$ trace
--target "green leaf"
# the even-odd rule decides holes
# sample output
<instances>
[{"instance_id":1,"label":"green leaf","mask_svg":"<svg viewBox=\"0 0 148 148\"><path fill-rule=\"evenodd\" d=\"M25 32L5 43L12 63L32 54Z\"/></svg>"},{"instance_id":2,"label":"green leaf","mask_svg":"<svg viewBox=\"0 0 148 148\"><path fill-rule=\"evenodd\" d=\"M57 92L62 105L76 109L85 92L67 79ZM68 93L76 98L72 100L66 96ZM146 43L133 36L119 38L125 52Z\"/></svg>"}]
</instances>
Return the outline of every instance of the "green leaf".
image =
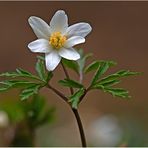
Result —
<instances>
[{"instance_id":1,"label":"green leaf","mask_svg":"<svg viewBox=\"0 0 148 148\"><path fill-rule=\"evenodd\" d=\"M128 91L124 89L120 88L114 88L110 87L112 86L119 83L120 82L122 81L119 79L125 77L135 75L141 74L137 72L132 72L128 70L122 70L120 71L119 71L110 75L105 77L93 84L92 88L96 89L100 89L113 95L114 96L125 98L129 98L130 97Z\"/></svg>"},{"instance_id":2,"label":"green leaf","mask_svg":"<svg viewBox=\"0 0 148 148\"><path fill-rule=\"evenodd\" d=\"M18 70L17 68L15 72L9 72L1 73L0 76L9 77L13 78L20 77L24 77L28 78L35 79L39 80L40 79L36 76L27 71L20 68L18 68Z\"/></svg>"},{"instance_id":3,"label":"green leaf","mask_svg":"<svg viewBox=\"0 0 148 148\"><path fill-rule=\"evenodd\" d=\"M39 76L41 80L45 81L46 79L46 73L44 63L44 61L39 59L38 60L35 67L38 75Z\"/></svg>"},{"instance_id":4,"label":"green leaf","mask_svg":"<svg viewBox=\"0 0 148 148\"><path fill-rule=\"evenodd\" d=\"M8 90L10 88L8 87L1 87L0 90L0 92L3 92Z\"/></svg>"},{"instance_id":5,"label":"green leaf","mask_svg":"<svg viewBox=\"0 0 148 148\"><path fill-rule=\"evenodd\" d=\"M63 79L65 80L60 80L59 83L64 86L69 87L78 88L82 88L83 86L83 85L73 80L69 79Z\"/></svg>"},{"instance_id":6,"label":"green leaf","mask_svg":"<svg viewBox=\"0 0 148 148\"><path fill-rule=\"evenodd\" d=\"M1 76L4 77L2 76L6 77L10 77L14 78L20 76L18 73L14 72L4 72L6 73L1 73L0 76Z\"/></svg>"},{"instance_id":7,"label":"green leaf","mask_svg":"<svg viewBox=\"0 0 148 148\"><path fill-rule=\"evenodd\" d=\"M85 65L86 60L93 55L89 53L89 54L84 55L83 50L81 49L79 50L78 51L80 55L80 59L76 61L66 60L67 59L62 59L63 64L67 67L73 70L79 75L80 75L82 81L83 77L83 73Z\"/></svg>"},{"instance_id":8,"label":"green leaf","mask_svg":"<svg viewBox=\"0 0 148 148\"><path fill-rule=\"evenodd\" d=\"M84 70L84 73L87 73L93 70L96 70L99 66L99 62L97 61L95 61L93 62L87 66Z\"/></svg>"},{"instance_id":9,"label":"green leaf","mask_svg":"<svg viewBox=\"0 0 148 148\"><path fill-rule=\"evenodd\" d=\"M35 94L37 94L41 86L42 85L36 84L32 85L32 86L27 88L23 90L21 94L20 93L21 100L25 100L34 95Z\"/></svg>"},{"instance_id":10,"label":"green leaf","mask_svg":"<svg viewBox=\"0 0 148 148\"><path fill-rule=\"evenodd\" d=\"M118 72L115 74L120 75L120 77L132 76L142 74L139 72L134 72L127 70L122 70Z\"/></svg>"},{"instance_id":11,"label":"green leaf","mask_svg":"<svg viewBox=\"0 0 148 148\"><path fill-rule=\"evenodd\" d=\"M64 59L62 59L63 64L67 67L73 70L78 74L79 74L78 69L78 65L75 61Z\"/></svg>"},{"instance_id":12,"label":"green leaf","mask_svg":"<svg viewBox=\"0 0 148 148\"><path fill-rule=\"evenodd\" d=\"M96 87L96 88L104 91L105 92L107 92L114 96L125 98L129 98L132 96L129 96L129 92L126 90L122 88L114 88L107 86L99 85L99 83Z\"/></svg>"},{"instance_id":13,"label":"green leaf","mask_svg":"<svg viewBox=\"0 0 148 148\"><path fill-rule=\"evenodd\" d=\"M84 90L82 87L81 89L74 93L70 98L69 103L70 101L72 105L72 109L73 108L77 109L81 96L84 94Z\"/></svg>"},{"instance_id":14,"label":"green leaf","mask_svg":"<svg viewBox=\"0 0 148 148\"><path fill-rule=\"evenodd\" d=\"M119 79L124 77L136 75L141 74L137 72L132 72L128 70L122 70L120 71L119 71L113 74L111 74L108 76L101 79L101 80L97 82L97 84L101 84L102 85L106 83L109 83L115 81L113 82L118 81L119 81Z\"/></svg>"},{"instance_id":15,"label":"green leaf","mask_svg":"<svg viewBox=\"0 0 148 148\"><path fill-rule=\"evenodd\" d=\"M113 95L114 96L125 98L130 98L129 93L127 90L120 88L105 88L103 89L105 93L106 92L107 92Z\"/></svg>"},{"instance_id":16,"label":"green leaf","mask_svg":"<svg viewBox=\"0 0 148 148\"><path fill-rule=\"evenodd\" d=\"M53 73L51 71L47 73L46 83L47 82L49 82L53 76Z\"/></svg>"},{"instance_id":17,"label":"green leaf","mask_svg":"<svg viewBox=\"0 0 148 148\"><path fill-rule=\"evenodd\" d=\"M35 83L34 82L30 82L25 80L7 80L0 82L0 84L3 86L0 86L0 91L4 91L9 89L12 88L19 88L31 86Z\"/></svg>"},{"instance_id":18,"label":"green leaf","mask_svg":"<svg viewBox=\"0 0 148 148\"><path fill-rule=\"evenodd\" d=\"M17 71L16 72L21 75L24 76L31 76L33 75L29 72L20 68L19 68L15 70Z\"/></svg>"},{"instance_id":19,"label":"green leaf","mask_svg":"<svg viewBox=\"0 0 148 148\"><path fill-rule=\"evenodd\" d=\"M112 66L116 64L115 62L111 61L99 61L99 65L98 69L95 74L92 80L91 85L94 85L103 74Z\"/></svg>"},{"instance_id":20,"label":"green leaf","mask_svg":"<svg viewBox=\"0 0 148 148\"><path fill-rule=\"evenodd\" d=\"M42 56L37 56L38 60L36 64L36 70L38 74L41 79L42 80L48 82L49 82L52 77L53 77L53 73L50 71L49 73L49 71L46 73L45 65L44 60L45 62L45 58Z\"/></svg>"},{"instance_id":21,"label":"green leaf","mask_svg":"<svg viewBox=\"0 0 148 148\"><path fill-rule=\"evenodd\" d=\"M112 80L104 82L99 83L99 82L93 85L93 88L101 87L99 86L101 85L105 87L108 86L112 86L117 84L121 82L122 81L118 80L114 79L116 80Z\"/></svg>"}]
</instances>

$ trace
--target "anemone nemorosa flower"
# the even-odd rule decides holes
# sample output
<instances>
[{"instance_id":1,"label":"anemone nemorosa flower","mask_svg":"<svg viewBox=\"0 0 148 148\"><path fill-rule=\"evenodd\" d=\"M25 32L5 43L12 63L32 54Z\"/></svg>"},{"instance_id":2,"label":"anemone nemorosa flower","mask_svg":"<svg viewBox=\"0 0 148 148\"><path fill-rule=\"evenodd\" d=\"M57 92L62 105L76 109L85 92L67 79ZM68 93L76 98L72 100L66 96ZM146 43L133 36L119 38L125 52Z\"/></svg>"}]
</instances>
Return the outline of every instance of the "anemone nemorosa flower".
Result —
<instances>
[{"instance_id":1,"label":"anemone nemorosa flower","mask_svg":"<svg viewBox=\"0 0 148 148\"><path fill-rule=\"evenodd\" d=\"M72 47L76 45L85 42L85 36L92 30L91 26L87 23L79 23L72 25L68 27L68 18L64 11L62 10L58 10L54 15L51 20L49 25L39 17L31 16L28 20L28 21L34 32L38 38L38 39L28 44L29 49L33 52L45 53L45 58L46 66L47 70L52 71L55 69L60 62L62 57L63 58L70 60L78 60L80 57L79 53Z\"/></svg>"}]
</instances>

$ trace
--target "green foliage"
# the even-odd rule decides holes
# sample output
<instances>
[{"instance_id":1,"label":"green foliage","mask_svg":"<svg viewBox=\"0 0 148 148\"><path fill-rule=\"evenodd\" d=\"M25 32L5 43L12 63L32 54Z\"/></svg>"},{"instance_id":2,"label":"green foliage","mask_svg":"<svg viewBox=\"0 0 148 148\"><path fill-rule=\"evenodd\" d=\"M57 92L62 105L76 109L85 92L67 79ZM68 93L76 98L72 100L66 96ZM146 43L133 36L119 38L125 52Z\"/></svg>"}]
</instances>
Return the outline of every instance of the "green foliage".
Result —
<instances>
[{"instance_id":1,"label":"green foliage","mask_svg":"<svg viewBox=\"0 0 148 148\"><path fill-rule=\"evenodd\" d=\"M20 96L21 100L23 100L27 99L35 94L38 94L39 90L41 86L40 84L34 84L31 86L26 88L21 92Z\"/></svg>"},{"instance_id":2,"label":"green foliage","mask_svg":"<svg viewBox=\"0 0 148 148\"><path fill-rule=\"evenodd\" d=\"M84 73L87 73L91 71L96 70L99 66L99 61L95 61L93 62L86 67L85 66Z\"/></svg>"},{"instance_id":3,"label":"green foliage","mask_svg":"<svg viewBox=\"0 0 148 148\"><path fill-rule=\"evenodd\" d=\"M18 107L13 110L11 109L11 115L13 112L14 116L21 115L23 115L21 119L18 121L13 122L15 126L15 132L12 140L9 146L16 147L23 147L21 146L28 147L32 147L34 146L34 142L36 137L35 133L38 128L39 127L52 122L54 118L54 114L55 110L53 107L49 107L46 102L44 97L43 97L39 95L35 95L29 100L28 100L20 102L19 103ZM12 108L10 105L12 106L14 104L10 103L8 108ZM14 102L17 103L18 103L18 102ZM21 113L20 111L21 108ZM19 115L18 113L19 111Z\"/></svg>"},{"instance_id":4,"label":"green foliage","mask_svg":"<svg viewBox=\"0 0 148 148\"><path fill-rule=\"evenodd\" d=\"M53 77L53 75L51 71L49 72L46 71L44 60L44 57L40 56L36 57L38 58L35 68L38 75L40 79L46 83L47 82Z\"/></svg>"},{"instance_id":5,"label":"green foliage","mask_svg":"<svg viewBox=\"0 0 148 148\"><path fill-rule=\"evenodd\" d=\"M107 76L103 77L107 70L111 67L116 65L117 64L113 61L105 61L101 60L97 61L94 61L89 64L86 64L87 60L93 55L89 53L85 55L82 49L78 50L78 51L80 55L80 59L76 61L74 61L63 59L62 60L63 65L71 69L79 75L79 82L76 81L71 79L67 78L63 80L59 80L59 84L71 88L73 88L80 89L74 93L70 98L70 103L71 101L73 109L74 108L78 108L77 107L80 101L80 97L85 93L87 93L83 90L86 88L82 83L81 85L84 75L90 72L94 72L93 76L89 85L86 90L97 89L99 89L112 95L124 98L129 97L128 92L128 91L122 88L114 87L116 85L120 83L122 78L134 75L136 75L141 74L136 72L132 72L128 70L121 70ZM20 94L21 100L25 100L32 96L39 93L39 91L42 87L46 86L53 76L53 72L48 72L45 67L45 58L42 56L38 56L37 59L38 59L35 67L37 74L38 75L35 75L25 70L19 68L14 72L8 72L0 74L1 77L7 77L11 79L9 80L5 80L1 82L0 83L0 92L10 90L8 89L17 88L21 88L22 92ZM24 80L20 79L19 80L20 77L24 79Z\"/></svg>"},{"instance_id":6,"label":"green foliage","mask_svg":"<svg viewBox=\"0 0 148 148\"><path fill-rule=\"evenodd\" d=\"M69 87L78 88L82 88L83 86L83 85L73 80L69 79L63 79L65 80L60 80L59 83L64 86Z\"/></svg>"},{"instance_id":7,"label":"green foliage","mask_svg":"<svg viewBox=\"0 0 148 148\"><path fill-rule=\"evenodd\" d=\"M70 69L71 69L77 73L78 74L79 74L78 67L78 65L76 61L69 60L65 59L62 59L62 61L64 65L65 66Z\"/></svg>"},{"instance_id":8,"label":"green foliage","mask_svg":"<svg viewBox=\"0 0 148 148\"><path fill-rule=\"evenodd\" d=\"M38 60L35 67L38 75L41 80L46 81L46 73L44 65L44 61L40 59L38 59Z\"/></svg>"},{"instance_id":9,"label":"green foliage","mask_svg":"<svg viewBox=\"0 0 148 148\"><path fill-rule=\"evenodd\" d=\"M89 53L85 55L84 54L83 50L81 49L78 50L78 51L80 55L80 59L76 61L74 61L63 59L62 61L65 67L66 66L68 68L72 69L74 71L79 75L81 80L83 79L83 76L85 69L87 59L89 59L92 55L93 54Z\"/></svg>"},{"instance_id":10,"label":"green foliage","mask_svg":"<svg viewBox=\"0 0 148 148\"><path fill-rule=\"evenodd\" d=\"M0 111L3 111L7 113L9 118L10 122L11 123L16 125L20 123L26 123L26 121L29 127L30 125L30 128L34 129L44 124L51 123L52 120L53 122L55 109L54 107L49 107L49 106L46 101L46 99L42 96L38 94L37 95L33 95L33 96L31 99L19 102L14 99L8 100L6 100L8 99L1 101L0 106Z\"/></svg>"},{"instance_id":11,"label":"green foliage","mask_svg":"<svg viewBox=\"0 0 148 148\"><path fill-rule=\"evenodd\" d=\"M34 85L34 82L27 81L25 80L20 80L22 81L18 80L6 80L1 82L0 81L0 85L1 83L3 87L0 89L2 91L7 90L13 88L21 88Z\"/></svg>"},{"instance_id":12,"label":"green foliage","mask_svg":"<svg viewBox=\"0 0 148 148\"><path fill-rule=\"evenodd\" d=\"M99 86L99 85L95 88L103 90L104 92L108 92L109 93L115 97L128 98L132 97L130 95L129 97L129 92L126 90L122 88L118 88L106 87L105 85L105 87L102 85Z\"/></svg>"},{"instance_id":13,"label":"green foliage","mask_svg":"<svg viewBox=\"0 0 148 148\"><path fill-rule=\"evenodd\" d=\"M79 50L80 55L80 59L76 61L63 60L64 65L69 68L73 70L78 74L79 74L80 82L82 82L84 75L90 72L94 72L94 74L88 88L89 90L94 89L99 89L109 93L114 96L116 96L124 98L128 98L130 97L127 90L124 90L126 89L115 87L114 89L114 86L120 83L122 78L126 77L131 76L139 75L141 73L136 72L132 72L128 70L121 70L107 76L103 77L107 70L111 67L116 65L117 63L113 61L106 61L100 60L94 61L87 65L86 64L88 58L92 56L90 53L85 55L84 54L82 49ZM61 80L58 82L64 86L76 88L85 88L83 85L73 80L69 80L65 79L66 80Z\"/></svg>"},{"instance_id":14,"label":"green foliage","mask_svg":"<svg viewBox=\"0 0 148 148\"><path fill-rule=\"evenodd\" d=\"M71 102L72 108L78 109L77 108L80 101L80 99L84 94L85 91L84 88L79 89L77 92L76 92L70 97L69 102Z\"/></svg>"},{"instance_id":15,"label":"green foliage","mask_svg":"<svg viewBox=\"0 0 148 148\"><path fill-rule=\"evenodd\" d=\"M107 86L104 90L105 92L109 92L110 93L114 96L125 98L129 98L130 96L129 97L129 92L126 90L122 88L107 88Z\"/></svg>"},{"instance_id":16,"label":"green foliage","mask_svg":"<svg viewBox=\"0 0 148 148\"><path fill-rule=\"evenodd\" d=\"M36 128L44 124L51 123L49 122L53 121L54 117L55 108L51 107L47 107L49 106L46 104L45 98L37 94L38 95L34 95L32 99L30 100L32 101L23 102L23 109L25 113L28 123L31 127L32 128Z\"/></svg>"},{"instance_id":17,"label":"green foliage","mask_svg":"<svg viewBox=\"0 0 148 148\"><path fill-rule=\"evenodd\" d=\"M99 61L98 63L98 67L96 72L93 77L91 84L92 85L94 85L99 78L112 66L116 64L115 62L111 61Z\"/></svg>"},{"instance_id":18,"label":"green foliage","mask_svg":"<svg viewBox=\"0 0 148 148\"><path fill-rule=\"evenodd\" d=\"M137 72L132 72L128 70L122 70L120 71L119 71L115 73L109 75L101 79L97 79L95 82L95 83L92 84L91 88L96 89L100 89L113 95L114 96L125 98L130 98L128 91L124 89L120 88L114 88L113 86L121 82L120 78L121 80L121 78L131 76L141 74Z\"/></svg>"},{"instance_id":19,"label":"green foliage","mask_svg":"<svg viewBox=\"0 0 148 148\"><path fill-rule=\"evenodd\" d=\"M45 65L43 60L44 58L40 56L39 55L35 68L38 75L37 76L27 71L20 68L18 70L17 68L15 72L8 72L0 74L1 77L8 77L9 79L10 80L5 80L0 82L0 92L10 90L8 89L17 88L21 88L22 90L21 95L20 93L21 100L23 100L27 99L35 94L37 94L41 88L45 86L49 82L53 75L52 72L47 72L45 68ZM26 80L24 80L20 79L20 77L24 79Z\"/></svg>"},{"instance_id":20,"label":"green foliage","mask_svg":"<svg viewBox=\"0 0 148 148\"><path fill-rule=\"evenodd\" d=\"M36 76L27 71L24 70L20 68L18 68L18 70L17 68L15 72L10 72L2 73L1 72L0 77L7 77L14 78L23 77L27 78L36 79L38 80L39 78Z\"/></svg>"},{"instance_id":21,"label":"green foliage","mask_svg":"<svg viewBox=\"0 0 148 148\"><path fill-rule=\"evenodd\" d=\"M119 71L113 74L108 75L107 77L103 78L95 84L102 84L100 85L106 84L111 82L115 82L120 80L118 79L129 76L141 74L137 72L132 72L128 70L122 70L120 71Z\"/></svg>"}]
</instances>

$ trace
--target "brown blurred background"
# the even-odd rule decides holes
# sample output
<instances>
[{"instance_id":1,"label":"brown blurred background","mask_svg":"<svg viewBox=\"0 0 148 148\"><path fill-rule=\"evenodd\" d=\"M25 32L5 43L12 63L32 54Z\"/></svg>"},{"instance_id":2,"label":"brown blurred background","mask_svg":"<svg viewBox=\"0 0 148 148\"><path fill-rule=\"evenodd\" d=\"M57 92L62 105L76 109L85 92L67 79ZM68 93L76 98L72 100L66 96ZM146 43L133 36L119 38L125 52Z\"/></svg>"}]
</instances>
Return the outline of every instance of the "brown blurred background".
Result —
<instances>
[{"instance_id":1,"label":"brown blurred background","mask_svg":"<svg viewBox=\"0 0 148 148\"><path fill-rule=\"evenodd\" d=\"M139 123L144 129L144 131L147 131L147 127L148 121L147 117L148 113L148 95L147 91L148 85L148 41L148 2L0 2L0 48L1 52L0 57L0 72L12 71L19 67L29 70L34 72L34 65L36 61L36 55L30 52L27 47L28 43L36 38L27 21L28 17L33 15L38 16L49 22L55 11L61 9L65 10L69 17L69 24L83 21L88 22L92 25L93 31L86 39L86 43L79 46L83 48L86 53L90 52L94 53L94 58L104 60L114 60L119 64L111 70L114 71L120 69L131 69L129 70L144 72L141 76L133 77L127 79L122 82L122 86L129 89L132 99L128 101L115 98L108 94L102 92L96 91L90 93L81 104L79 109L86 131L87 140L91 142L91 131L92 123L99 119L99 117L110 114L120 118L121 117L132 120ZM74 118L67 105L66 105L56 96L52 93L46 90L41 91L49 100L49 104L56 107L56 122L52 125L44 127L38 131L39 145L48 145L49 140L53 146L71 146L69 145L79 146L80 142L78 133ZM10 93L4 93L0 94L0 100L7 99L17 98L18 96L17 91L10 91ZM55 80L63 78L63 74L60 65L55 72ZM44 138L40 133L45 134L49 138ZM53 85L57 86L53 79ZM84 82L88 83L87 78ZM71 76L76 76L72 74ZM90 78L89 74L88 78Z\"/></svg>"}]
</instances>

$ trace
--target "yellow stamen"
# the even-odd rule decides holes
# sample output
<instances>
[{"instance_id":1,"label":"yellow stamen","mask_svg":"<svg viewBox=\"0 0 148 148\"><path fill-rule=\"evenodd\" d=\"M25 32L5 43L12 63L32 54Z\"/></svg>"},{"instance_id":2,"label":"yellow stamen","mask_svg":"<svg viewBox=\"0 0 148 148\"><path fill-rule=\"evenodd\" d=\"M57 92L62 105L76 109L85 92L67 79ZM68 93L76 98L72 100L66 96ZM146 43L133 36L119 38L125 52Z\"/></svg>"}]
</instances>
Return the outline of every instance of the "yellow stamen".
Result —
<instances>
[{"instance_id":1,"label":"yellow stamen","mask_svg":"<svg viewBox=\"0 0 148 148\"><path fill-rule=\"evenodd\" d=\"M64 36L60 33L62 32L54 32L50 37L49 42L52 47L56 49L59 49L64 46L64 45L66 41L66 36Z\"/></svg>"}]
</instances>

